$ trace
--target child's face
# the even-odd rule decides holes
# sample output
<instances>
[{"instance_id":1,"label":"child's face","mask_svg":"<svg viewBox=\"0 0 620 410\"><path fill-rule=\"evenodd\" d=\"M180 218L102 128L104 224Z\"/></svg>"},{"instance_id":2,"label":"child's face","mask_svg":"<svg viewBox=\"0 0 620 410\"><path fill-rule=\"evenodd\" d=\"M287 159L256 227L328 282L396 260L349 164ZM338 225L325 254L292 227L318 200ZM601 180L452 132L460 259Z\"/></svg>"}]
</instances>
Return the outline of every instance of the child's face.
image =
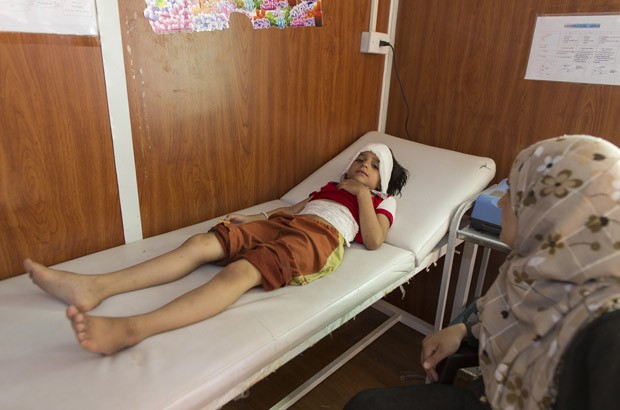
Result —
<instances>
[{"instance_id":1,"label":"child's face","mask_svg":"<svg viewBox=\"0 0 620 410\"><path fill-rule=\"evenodd\" d=\"M353 162L347 172L346 178L360 182L371 189L376 190L380 188L380 171L379 173L380 162L377 156L371 152L361 152Z\"/></svg>"}]
</instances>

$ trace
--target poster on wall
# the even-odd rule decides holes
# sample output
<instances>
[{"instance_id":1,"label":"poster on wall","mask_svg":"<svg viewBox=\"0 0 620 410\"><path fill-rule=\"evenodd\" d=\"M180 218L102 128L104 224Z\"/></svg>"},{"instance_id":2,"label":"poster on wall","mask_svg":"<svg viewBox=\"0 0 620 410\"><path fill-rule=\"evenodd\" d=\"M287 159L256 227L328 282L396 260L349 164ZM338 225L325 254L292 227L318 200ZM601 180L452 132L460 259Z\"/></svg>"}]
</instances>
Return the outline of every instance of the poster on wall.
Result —
<instances>
[{"instance_id":1,"label":"poster on wall","mask_svg":"<svg viewBox=\"0 0 620 410\"><path fill-rule=\"evenodd\" d=\"M528 63L525 79L597 84L620 85L620 15L569 15L565 16L540 16L537 20Z\"/></svg>"},{"instance_id":2,"label":"poster on wall","mask_svg":"<svg viewBox=\"0 0 620 410\"><path fill-rule=\"evenodd\" d=\"M98 35L95 0L0 0L0 31L82 35Z\"/></svg>"},{"instance_id":3,"label":"poster on wall","mask_svg":"<svg viewBox=\"0 0 620 410\"><path fill-rule=\"evenodd\" d=\"M291 27L322 27L322 15L321 1L287 0L283 1L273 0L145 0L147 6L144 11L144 15L149 21L154 32L159 33L197 32L204 31L223 30L229 27L230 16L234 13L241 13L248 18L254 29L264 29L273 27L283 29Z\"/></svg>"}]
</instances>

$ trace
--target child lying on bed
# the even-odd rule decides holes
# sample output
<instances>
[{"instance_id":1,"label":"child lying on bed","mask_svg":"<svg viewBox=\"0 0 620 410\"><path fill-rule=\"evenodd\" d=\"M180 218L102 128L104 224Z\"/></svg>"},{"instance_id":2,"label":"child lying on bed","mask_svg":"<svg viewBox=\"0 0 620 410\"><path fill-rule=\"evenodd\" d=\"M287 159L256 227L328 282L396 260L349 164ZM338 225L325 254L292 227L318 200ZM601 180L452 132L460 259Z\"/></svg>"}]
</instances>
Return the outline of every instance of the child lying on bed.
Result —
<instances>
[{"instance_id":1,"label":"child lying on bed","mask_svg":"<svg viewBox=\"0 0 620 410\"><path fill-rule=\"evenodd\" d=\"M119 271L98 275L78 274L50 269L29 259L24 260L24 266L36 285L69 305L66 314L71 321L79 344L86 350L109 355L136 344L150 336L199 322L217 314L233 303L247 290L260 285L268 291L290 284L303 284L335 270L341 262L345 244L355 240L371 251L383 243L396 211L395 195L400 193L408 178L408 172L395 159L390 149L382 144L368 144L355 154L345 169L340 182L330 182L300 203L255 215L230 214L219 224L206 233L193 236L173 251ZM110 296L171 282L187 275L201 265L210 262L226 265L212 280L150 313L126 317L99 317L85 314Z\"/></svg>"}]
</instances>

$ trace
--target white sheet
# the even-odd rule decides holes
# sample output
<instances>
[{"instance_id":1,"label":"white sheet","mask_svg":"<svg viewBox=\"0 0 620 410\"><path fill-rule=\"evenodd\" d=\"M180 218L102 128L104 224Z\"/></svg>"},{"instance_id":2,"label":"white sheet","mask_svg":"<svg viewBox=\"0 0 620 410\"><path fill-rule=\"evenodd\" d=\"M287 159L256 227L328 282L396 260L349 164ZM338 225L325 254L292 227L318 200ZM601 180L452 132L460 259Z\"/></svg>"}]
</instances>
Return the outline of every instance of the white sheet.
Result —
<instances>
[{"instance_id":1,"label":"white sheet","mask_svg":"<svg viewBox=\"0 0 620 410\"><path fill-rule=\"evenodd\" d=\"M452 208L488 183L493 175L482 167L479 173L468 160L469 168L450 169L450 164L461 164L452 157L441 172L468 174L477 182L468 184L469 190L456 187L433 189L433 200L427 200L424 189L430 184L425 178L447 181L443 175L425 175L426 168L410 167L415 175L399 203L398 217L390 242L371 252L356 244L346 251L343 263L337 272L303 287L291 286L272 292L253 289L220 315L192 326L152 337L133 347L108 358L83 351L75 340L69 323L64 316L65 305L42 292L23 275L0 282L0 409L111 409L218 408L396 287L422 268L415 268L414 248L419 261L438 231L433 227L443 224L451 210L435 213L439 205ZM97 273L115 269L153 257L177 246L194 233L203 232L216 223L215 219L166 234L121 246L57 265L61 269ZM113 316L138 313L153 309L210 279L220 269L209 265L200 268L182 280L167 285L112 297L94 310L92 314ZM422 164L426 159L409 157L430 155L418 144L395 140L397 158L408 166ZM283 199L262 204L245 211L257 212L285 205L301 195L299 188L288 193ZM309 179L325 180L331 173L331 163ZM420 212L436 222L429 225L418 216ZM355 144L363 144L365 138L379 138L379 134L371 133ZM301 183L304 198L312 189L305 189L308 180ZM438 172L431 163L427 170ZM459 191L460 199L450 195ZM407 233L413 233L413 239L407 239ZM411 153L406 148L416 147Z\"/></svg>"}]
</instances>

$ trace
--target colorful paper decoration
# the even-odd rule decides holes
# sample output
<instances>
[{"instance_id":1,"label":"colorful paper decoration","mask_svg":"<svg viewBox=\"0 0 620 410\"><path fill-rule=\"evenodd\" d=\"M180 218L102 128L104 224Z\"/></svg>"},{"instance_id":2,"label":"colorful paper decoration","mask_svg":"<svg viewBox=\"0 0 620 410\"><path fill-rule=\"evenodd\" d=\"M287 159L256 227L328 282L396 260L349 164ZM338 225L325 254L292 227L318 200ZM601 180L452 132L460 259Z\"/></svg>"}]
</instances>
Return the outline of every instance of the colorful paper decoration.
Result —
<instances>
[{"instance_id":1,"label":"colorful paper decoration","mask_svg":"<svg viewBox=\"0 0 620 410\"><path fill-rule=\"evenodd\" d=\"M144 11L144 15L149 21L153 30L157 33L168 33L222 30L228 28L231 13L240 13L246 15L252 23L254 29L263 29L273 27L282 29L290 27L322 27L322 17L321 0L307 1L299 0L171 0L145 0L147 5Z\"/></svg>"}]
</instances>

